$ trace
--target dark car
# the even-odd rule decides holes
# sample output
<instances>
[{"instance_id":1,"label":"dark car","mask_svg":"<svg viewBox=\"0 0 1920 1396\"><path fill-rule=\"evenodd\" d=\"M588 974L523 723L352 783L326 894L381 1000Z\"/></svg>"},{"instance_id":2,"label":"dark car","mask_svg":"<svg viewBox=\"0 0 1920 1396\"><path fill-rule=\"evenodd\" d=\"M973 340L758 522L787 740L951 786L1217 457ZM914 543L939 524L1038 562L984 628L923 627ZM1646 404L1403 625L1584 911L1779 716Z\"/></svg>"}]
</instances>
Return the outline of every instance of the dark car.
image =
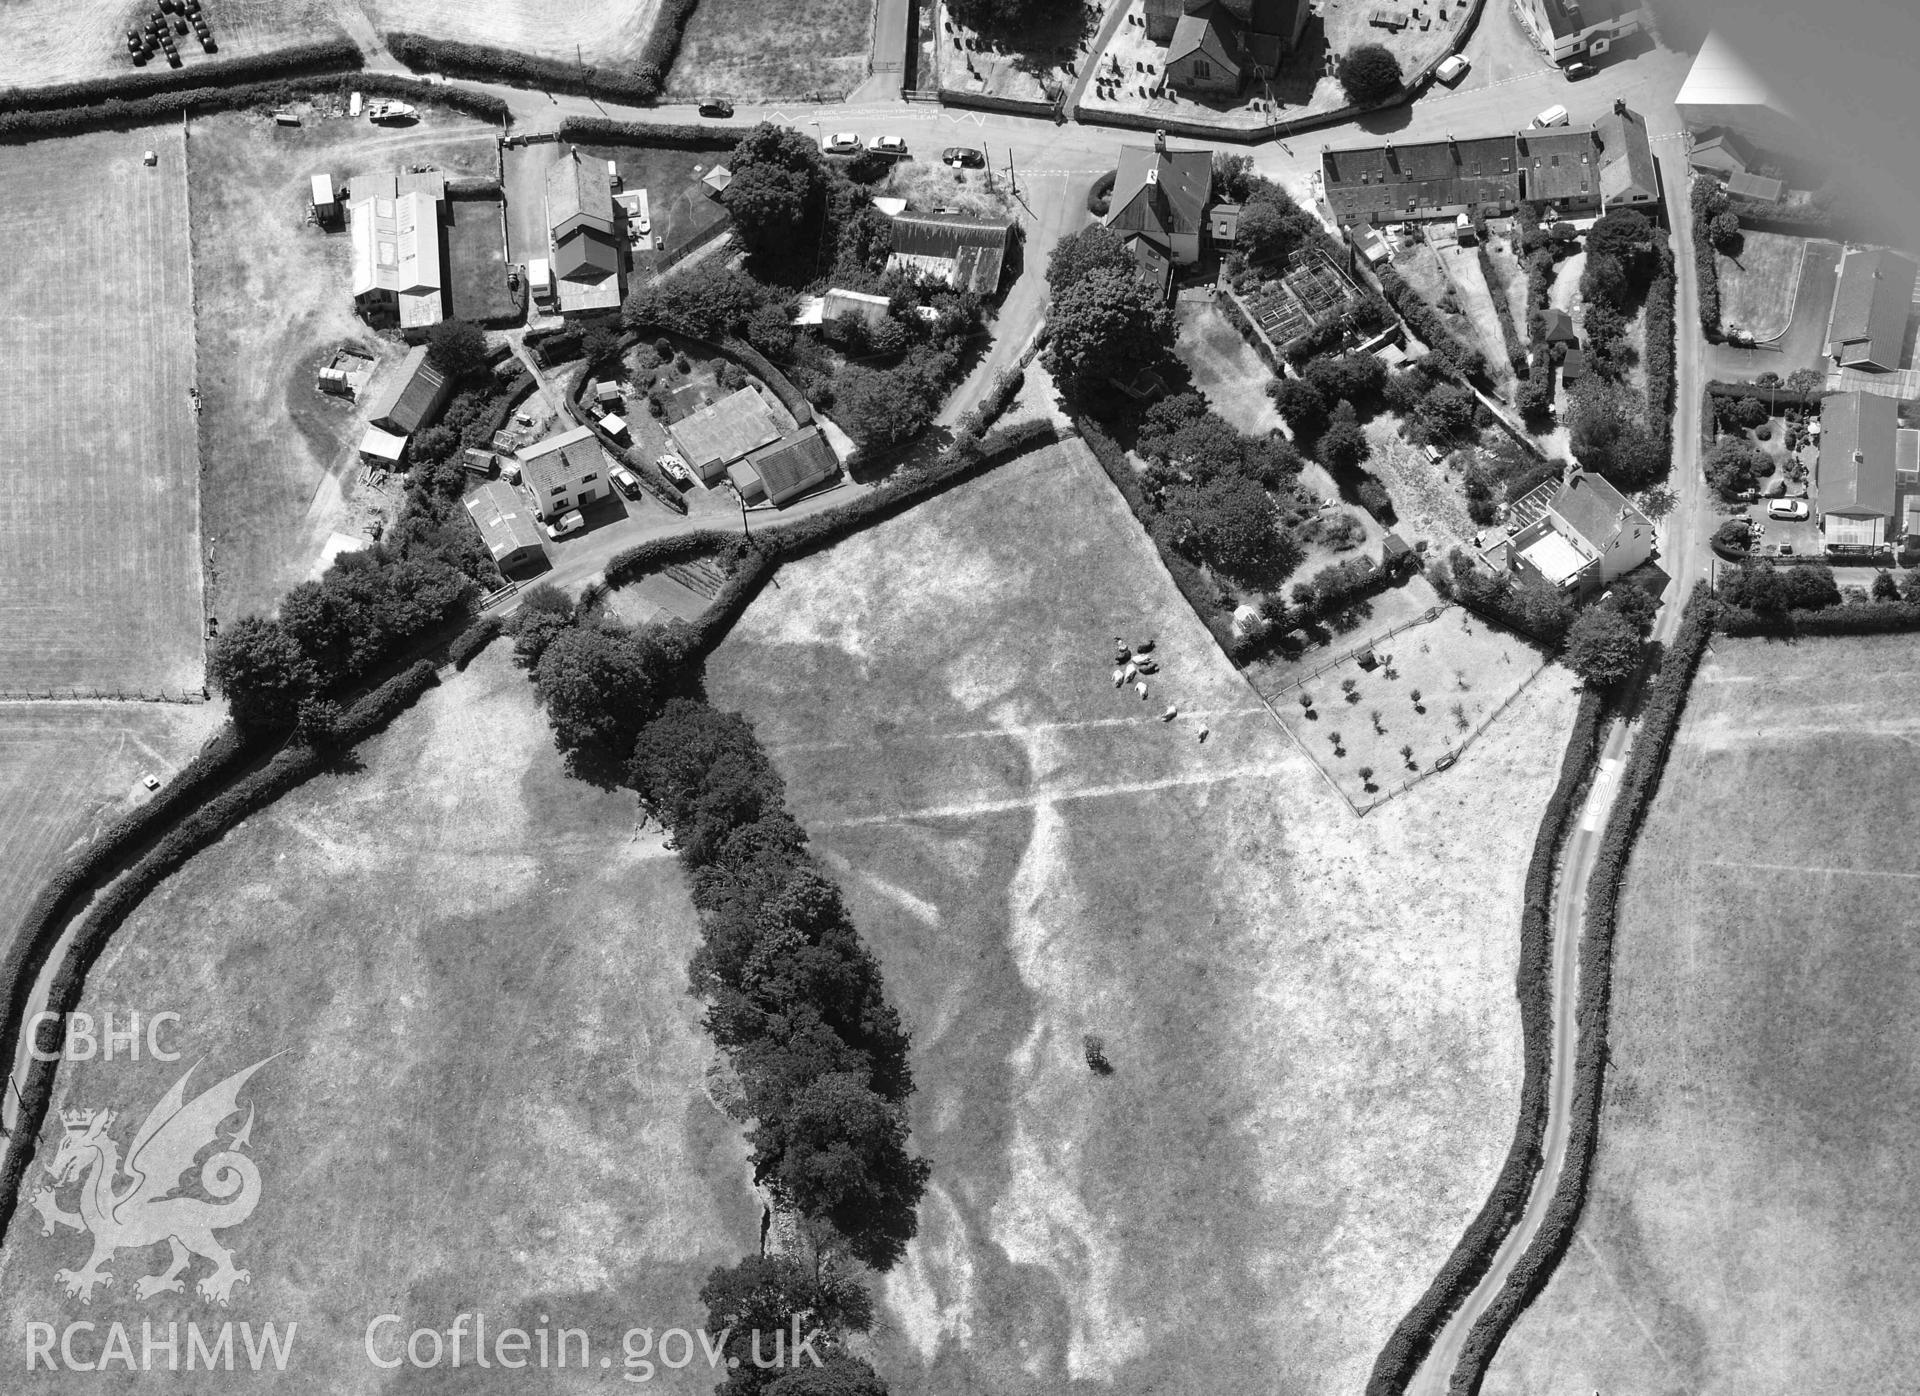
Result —
<instances>
[{"instance_id":1,"label":"dark car","mask_svg":"<svg viewBox=\"0 0 1920 1396\"><path fill-rule=\"evenodd\" d=\"M976 148L950 147L943 150L942 162L950 167L976 169L984 168L986 164L984 153Z\"/></svg>"},{"instance_id":2,"label":"dark car","mask_svg":"<svg viewBox=\"0 0 1920 1396\"><path fill-rule=\"evenodd\" d=\"M1564 72L1568 81L1579 81L1591 77L1596 70L1593 66L1581 60L1572 60L1563 65Z\"/></svg>"},{"instance_id":3,"label":"dark car","mask_svg":"<svg viewBox=\"0 0 1920 1396\"><path fill-rule=\"evenodd\" d=\"M704 100L699 104L698 111L701 116L720 119L731 118L734 113L734 106L730 99L722 97L715 97Z\"/></svg>"}]
</instances>

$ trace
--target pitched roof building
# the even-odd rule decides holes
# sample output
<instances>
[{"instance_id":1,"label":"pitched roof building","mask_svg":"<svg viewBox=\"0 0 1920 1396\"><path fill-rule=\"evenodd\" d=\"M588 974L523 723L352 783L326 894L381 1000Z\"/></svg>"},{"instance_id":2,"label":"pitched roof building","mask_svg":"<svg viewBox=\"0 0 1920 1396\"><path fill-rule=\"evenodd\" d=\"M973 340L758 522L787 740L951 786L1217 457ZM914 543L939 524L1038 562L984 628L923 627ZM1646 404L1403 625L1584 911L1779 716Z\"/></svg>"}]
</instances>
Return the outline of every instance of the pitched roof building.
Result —
<instances>
[{"instance_id":1,"label":"pitched roof building","mask_svg":"<svg viewBox=\"0 0 1920 1396\"><path fill-rule=\"evenodd\" d=\"M452 392L452 382L445 373L429 360L427 345L415 345L384 380L369 403L369 422L373 426L402 437L432 424Z\"/></svg>"},{"instance_id":2,"label":"pitched roof building","mask_svg":"<svg viewBox=\"0 0 1920 1396\"><path fill-rule=\"evenodd\" d=\"M490 479L466 495L465 505L497 567L504 571L546 559L545 541L528 500L520 491L503 481Z\"/></svg>"},{"instance_id":3,"label":"pitched roof building","mask_svg":"<svg viewBox=\"0 0 1920 1396\"><path fill-rule=\"evenodd\" d=\"M1523 0L1519 10L1555 62L1607 52L1613 42L1633 34L1648 26L1648 18L1642 0Z\"/></svg>"},{"instance_id":4,"label":"pitched roof building","mask_svg":"<svg viewBox=\"0 0 1920 1396\"><path fill-rule=\"evenodd\" d=\"M826 438L817 426L810 425L754 451L728 471L744 498L750 501L762 497L779 506L836 475L840 464Z\"/></svg>"},{"instance_id":5,"label":"pitched roof building","mask_svg":"<svg viewBox=\"0 0 1920 1396\"><path fill-rule=\"evenodd\" d=\"M1409 218L1453 217L1486 204L1511 211L1522 197L1515 136L1505 135L1371 146L1322 151L1323 193L1338 223L1383 223Z\"/></svg>"},{"instance_id":6,"label":"pitched roof building","mask_svg":"<svg viewBox=\"0 0 1920 1396\"><path fill-rule=\"evenodd\" d=\"M1816 489L1824 538L1829 547L1882 547L1895 512L1898 459L1898 401L1873 393L1851 392L1828 395L1821 403L1821 432L1816 473Z\"/></svg>"},{"instance_id":7,"label":"pitched roof building","mask_svg":"<svg viewBox=\"0 0 1920 1396\"><path fill-rule=\"evenodd\" d=\"M1882 249L1857 249L1848 252L1841 265L1827 338L1827 353L1839 366L1890 371L1899 369L1907 321L1911 313L1916 274L1915 264L1899 254Z\"/></svg>"},{"instance_id":8,"label":"pitched roof building","mask_svg":"<svg viewBox=\"0 0 1920 1396\"><path fill-rule=\"evenodd\" d=\"M591 427L582 425L519 449L520 477L541 516L550 519L607 495L608 489L603 478L607 467L604 455Z\"/></svg>"},{"instance_id":9,"label":"pitched roof building","mask_svg":"<svg viewBox=\"0 0 1920 1396\"><path fill-rule=\"evenodd\" d=\"M414 338L445 317L445 281L441 244L442 176L357 175L350 183L348 214L353 261L352 292L358 310L375 318L391 314L405 333Z\"/></svg>"},{"instance_id":10,"label":"pitched roof building","mask_svg":"<svg viewBox=\"0 0 1920 1396\"><path fill-rule=\"evenodd\" d=\"M1551 203L1566 211L1598 207L1601 201L1600 166L1601 146L1594 126L1551 129L1529 129L1514 136L1516 155L1523 177L1523 197L1530 202Z\"/></svg>"},{"instance_id":11,"label":"pitched roof building","mask_svg":"<svg viewBox=\"0 0 1920 1396\"><path fill-rule=\"evenodd\" d=\"M1145 17L1148 41L1168 46L1162 67L1176 86L1236 87L1248 76L1272 77L1287 54L1297 47L1312 11L1308 0L1147 0ZM1227 81L1220 82L1221 72L1194 72L1194 59L1224 66Z\"/></svg>"},{"instance_id":12,"label":"pitched roof building","mask_svg":"<svg viewBox=\"0 0 1920 1396\"><path fill-rule=\"evenodd\" d=\"M1106 226L1125 238L1135 236L1159 249L1162 256L1183 266L1198 261L1206 211L1212 197L1212 154L1206 150L1168 150L1163 133L1156 133L1154 146L1122 146Z\"/></svg>"},{"instance_id":13,"label":"pitched roof building","mask_svg":"<svg viewBox=\"0 0 1920 1396\"><path fill-rule=\"evenodd\" d=\"M1616 100L1613 110L1599 119L1596 128L1601 147L1600 166L1600 185L1605 209L1644 206L1659 203L1659 176L1644 117L1628 108L1623 101Z\"/></svg>"},{"instance_id":14,"label":"pitched roof building","mask_svg":"<svg viewBox=\"0 0 1920 1396\"><path fill-rule=\"evenodd\" d=\"M669 431L689 464L707 484L715 481L730 463L777 439L781 433L759 391L749 386L707 405L671 425Z\"/></svg>"},{"instance_id":15,"label":"pitched roof building","mask_svg":"<svg viewBox=\"0 0 1920 1396\"><path fill-rule=\"evenodd\" d=\"M1499 556L1510 570L1565 590L1584 593L1595 591L1638 567L1652 554L1654 525L1604 477L1570 466L1563 479L1542 484L1513 506L1513 516L1525 520L1510 536L1496 543L1488 556Z\"/></svg>"},{"instance_id":16,"label":"pitched roof building","mask_svg":"<svg viewBox=\"0 0 1920 1396\"><path fill-rule=\"evenodd\" d=\"M605 162L570 151L547 170L545 195L551 250L550 259L562 315L617 309L622 299L620 282L622 266L620 223Z\"/></svg>"},{"instance_id":17,"label":"pitched roof building","mask_svg":"<svg viewBox=\"0 0 1920 1396\"><path fill-rule=\"evenodd\" d=\"M892 247L887 270L904 269L945 283L952 289L989 297L997 292L1011 239L1011 219L959 213L902 212L892 218Z\"/></svg>"}]
</instances>

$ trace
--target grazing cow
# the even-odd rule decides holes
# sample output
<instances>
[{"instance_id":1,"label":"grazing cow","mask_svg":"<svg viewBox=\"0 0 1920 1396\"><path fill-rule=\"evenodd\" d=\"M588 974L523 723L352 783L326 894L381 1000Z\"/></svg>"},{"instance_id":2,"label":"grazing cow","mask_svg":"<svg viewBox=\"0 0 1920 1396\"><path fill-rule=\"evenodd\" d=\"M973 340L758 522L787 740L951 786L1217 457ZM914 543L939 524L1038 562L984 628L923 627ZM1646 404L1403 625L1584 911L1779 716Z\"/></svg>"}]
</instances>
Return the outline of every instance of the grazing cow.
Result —
<instances>
[{"instance_id":1,"label":"grazing cow","mask_svg":"<svg viewBox=\"0 0 1920 1396\"><path fill-rule=\"evenodd\" d=\"M1136 683L1135 687L1140 699L1145 700L1148 696L1148 685L1143 681Z\"/></svg>"}]
</instances>

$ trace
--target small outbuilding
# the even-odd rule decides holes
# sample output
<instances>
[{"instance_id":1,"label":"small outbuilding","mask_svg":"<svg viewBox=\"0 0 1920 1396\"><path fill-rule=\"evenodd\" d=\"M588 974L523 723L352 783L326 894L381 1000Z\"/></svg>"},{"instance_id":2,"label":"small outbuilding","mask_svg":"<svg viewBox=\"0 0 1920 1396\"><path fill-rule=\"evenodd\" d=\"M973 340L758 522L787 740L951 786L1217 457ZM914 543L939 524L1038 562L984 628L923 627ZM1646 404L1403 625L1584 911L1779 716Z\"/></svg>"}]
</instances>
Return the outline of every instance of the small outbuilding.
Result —
<instances>
[{"instance_id":1,"label":"small outbuilding","mask_svg":"<svg viewBox=\"0 0 1920 1396\"><path fill-rule=\"evenodd\" d=\"M716 165L701 178L701 183L707 190L710 197L717 199L724 194L732 181L731 171L725 165Z\"/></svg>"},{"instance_id":2,"label":"small outbuilding","mask_svg":"<svg viewBox=\"0 0 1920 1396\"><path fill-rule=\"evenodd\" d=\"M464 501L470 515L496 565L503 572L545 564L548 560L543 537L531 504L521 492L503 481L493 480L478 486Z\"/></svg>"},{"instance_id":3,"label":"small outbuilding","mask_svg":"<svg viewBox=\"0 0 1920 1396\"><path fill-rule=\"evenodd\" d=\"M326 174L313 174L310 180L310 195L312 207L316 218L323 223L335 221L341 209L332 177Z\"/></svg>"},{"instance_id":4,"label":"small outbuilding","mask_svg":"<svg viewBox=\"0 0 1920 1396\"><path fill-rule=\"evenodd\" d=\"M397 469L402 459L407 437L370 425L363 435L359 449L360 458L369 465L389 469Z\"/></svg>"}]
</instances>

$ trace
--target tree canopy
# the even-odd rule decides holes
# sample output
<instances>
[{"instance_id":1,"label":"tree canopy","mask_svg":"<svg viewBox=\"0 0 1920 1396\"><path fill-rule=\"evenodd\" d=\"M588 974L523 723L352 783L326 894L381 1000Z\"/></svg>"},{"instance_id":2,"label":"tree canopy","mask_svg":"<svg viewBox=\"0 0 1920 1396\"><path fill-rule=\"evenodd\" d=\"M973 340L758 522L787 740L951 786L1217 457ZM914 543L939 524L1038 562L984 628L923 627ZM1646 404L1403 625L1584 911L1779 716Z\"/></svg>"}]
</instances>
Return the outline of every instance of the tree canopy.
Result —
<instances>
[{"instance_id":1,"label":"tree canopy","mask_svg":"<svg viewBox=\"0 0 1920 1396\"><path fill-rule=\"evenodd\" d=\"M426 336L429 360L456 381L484 375L488 370L489 364L485 333L477 326L464 320L445 319L429 327Z\"/></svg>"},{"instance_id":2,"label":"tree canopy","mask_svg":"<svg viewBox=\"0 0 1920 1396\"><path fill-rule=\"evenodd\" d=\"M1363 43L1350 50L1339 60L1336 75L1350 101L1359 105L1371 105L1392 96L1401 88L1403 79L1399 61L1389 49L1379 43Z\"/></svg>"},{"instance_id":3,"label":"tree canopy","mask_svg":"<svg viewBox=\"0 0 1920 1396\"><path fill-rule=\"evenodd\" d=\"M1134 263L1120 236L1102 223L1095 222L1060 239L1050 256L1046 273L1050 294L1056 298L1096 270L1107 269L1131 273Z\"/></svg>"},{"instance_id":4,"label":"tree canopy","mask_svg":"<svg viewBox=\"0 0 1920 1396\"><path fill-rule=\"evenodd\" d=\"M1046 368L1069 397L1080 397L1100 387L1110 378L1124 382L1159 360L1170 347L1172 332L1171 314L1157 293L1129 270L1100 266L1054 297L1049 319L1051 334L1046 351Z\"/></svg>"},{"instance_id":5,"label":"tree canopy","mask_svg":"<svg viewBox=\"0 0 1920 1396\"><path fill-rule=\"evenodd\" d=\"M1629 617L1610 605L1597 605L1582 611L1568 630L1564 657L1569 667L1590 687L1607 687L1623 679L1633 672L1638 662L1641 640L1640 630Z\"/></svg>"},{"instance_id":6,"label":"tree canopy","mask_svg":"<svg viewBox=\"0 0 1920 1396\"><path fill-rule=\"evenodd\" d=\"M803 233L817 233L817 222L824 214L824 193L829 178L819 147L801 131L763 121L740 140L729 162L732 178L722 198L733 218L735 231L750 252L785 255L804 242Z\"/></svg>"},{"instance_id":7,"label":"tree canopy","mask_svg":"<svg viewBox=\"0 0 1920 1396\"><path fill-rule=\"evenodd\" d=\"M1229 576L1250 582L1269 583L1278 580L1298 566L1303 551L1283 527L1273 499L1256 481L1241 475L1220 475L1195 484L1176 487L1168 501L1167 510L1182 526L1181 541L1211 567Z\"/></svg>"}]
</instances>

